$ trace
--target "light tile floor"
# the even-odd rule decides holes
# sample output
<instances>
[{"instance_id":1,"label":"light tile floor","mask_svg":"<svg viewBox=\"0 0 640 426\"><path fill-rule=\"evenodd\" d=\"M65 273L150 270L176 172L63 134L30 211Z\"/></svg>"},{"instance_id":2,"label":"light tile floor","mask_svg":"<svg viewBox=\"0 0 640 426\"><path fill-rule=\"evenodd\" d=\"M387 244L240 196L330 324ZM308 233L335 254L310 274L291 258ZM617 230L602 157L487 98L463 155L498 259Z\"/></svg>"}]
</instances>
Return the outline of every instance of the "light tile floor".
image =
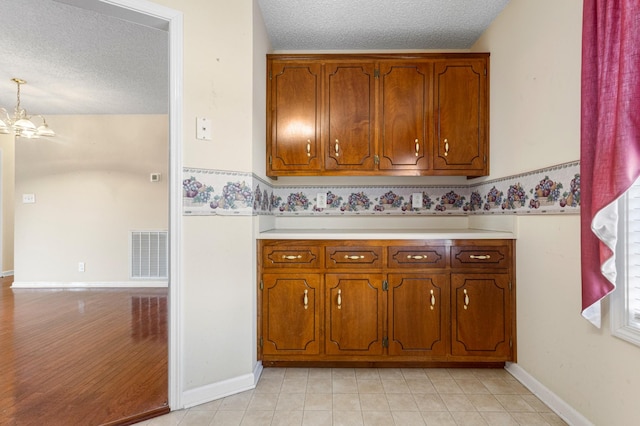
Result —
<instances>
[{"instance_id":1,"label":"light tile floor","mask_svg":"<svg viewBox=\"0 0 640 426\"><path fill-rule=\"evenodd\" d=\"M258 425L295 425L299 426L342 425L400 426L423 425L567 425L558 416L514 378L503 369L354 368L265 368L255 389L143 422L137 425L188 425L192 426L209 425Z\"/></svg>"}]
</instances>

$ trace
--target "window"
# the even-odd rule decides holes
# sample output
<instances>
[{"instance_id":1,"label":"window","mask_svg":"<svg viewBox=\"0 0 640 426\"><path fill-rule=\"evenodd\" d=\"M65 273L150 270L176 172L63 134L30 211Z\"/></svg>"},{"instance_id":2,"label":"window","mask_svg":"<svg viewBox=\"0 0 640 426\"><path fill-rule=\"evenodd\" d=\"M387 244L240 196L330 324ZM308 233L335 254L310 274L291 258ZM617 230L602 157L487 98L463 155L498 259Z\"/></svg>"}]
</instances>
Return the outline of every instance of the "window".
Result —
<instances>
[{"instance_id":1,"label":"window","mask_svg":"<svg viewBox=\"0 0 640 426\"><path fill-rule=\"evenodd\" d=\"M640 346L640 178L632 186L626 194L620 198L619 203L620 219L619 217L620 228L617 251L617 287L612 296L611 320L612 334Z\"/></svg>"}]
</instances>

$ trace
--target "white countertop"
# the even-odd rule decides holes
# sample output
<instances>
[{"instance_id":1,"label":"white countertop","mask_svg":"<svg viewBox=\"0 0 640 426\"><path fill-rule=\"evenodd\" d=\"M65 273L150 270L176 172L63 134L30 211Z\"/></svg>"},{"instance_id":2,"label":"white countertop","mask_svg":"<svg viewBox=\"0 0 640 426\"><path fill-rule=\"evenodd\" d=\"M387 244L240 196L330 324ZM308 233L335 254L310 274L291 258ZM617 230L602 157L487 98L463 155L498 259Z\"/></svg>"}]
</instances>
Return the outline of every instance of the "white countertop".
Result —
<instances>
[{"instance_id":1,"label":"white countertop","mask_svg":"<svg viewBox=\"0 0 640 426\"><path fill-rule=\"evenodd\" d=\"M377 239L381 240L388 239L501 239L515 239L515 235L511 232L482 230L474 229L275 229L259 233L258 238L261 239L331 239L372 240Z\"/></svg>"}]
</instances>

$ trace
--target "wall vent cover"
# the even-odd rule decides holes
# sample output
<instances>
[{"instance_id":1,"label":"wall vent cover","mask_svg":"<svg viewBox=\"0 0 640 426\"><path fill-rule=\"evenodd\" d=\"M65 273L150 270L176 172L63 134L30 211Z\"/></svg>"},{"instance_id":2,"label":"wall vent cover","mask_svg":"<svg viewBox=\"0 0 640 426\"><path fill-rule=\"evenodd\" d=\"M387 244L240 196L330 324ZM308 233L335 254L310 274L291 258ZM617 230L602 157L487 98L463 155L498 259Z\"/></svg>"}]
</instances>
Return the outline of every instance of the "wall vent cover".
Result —
<instances>
[{"instance_id":1,"label":"wall vent cover","mask_svg":"<svg viewBox=\"0 0 640 426\"><path fill-rule=\"evenodd\" d=\"M131 231L131 279L168 279L168 231Z\"/></svg>"}]
</instances>

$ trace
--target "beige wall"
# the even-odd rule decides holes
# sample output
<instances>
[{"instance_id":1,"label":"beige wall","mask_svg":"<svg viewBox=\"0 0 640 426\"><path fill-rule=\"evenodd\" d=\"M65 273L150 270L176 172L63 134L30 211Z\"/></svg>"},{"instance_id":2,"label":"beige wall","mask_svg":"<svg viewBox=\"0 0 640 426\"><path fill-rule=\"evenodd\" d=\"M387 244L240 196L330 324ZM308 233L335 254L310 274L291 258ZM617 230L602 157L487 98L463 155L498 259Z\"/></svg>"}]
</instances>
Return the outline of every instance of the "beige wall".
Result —
<instances>
[{"instance_id":1,"label":"beige wall","mask_svg":"<svg viewBox=\"0 0 640 426\"><path fill-rule=\"evenodd\" d=\"M639 348L611 336L606 308L603 329L597 329L581 318L579 216L517 216L517 267L518 347L518 365L593 423L599 425L627 425L636 423L640 412L637 402L637 390L640 385L640 369L632 368L640 355ZM491 51L491 151L492 178L529 171L538 168L579 159L579 133L582 0L512 0L477 43L473 49Z\"/></svg>"},{"instance_id":2,"label":"beige wall","mask_svg":"<svg viewBox=\"0 0 640 426\"><path fill-rule=\"evenodd\" d=\"M579 317L578 216L537 216L518 218L518 326L521 366L596 424L628 424L636 410L633 400L616 391L603 399L603 392L617 387L628 390L639 382L637 373L626 368L638 349L610 337L607 330L595 330ZM492 52L491 109L492 179L578 159L581 0L513 0L474 48ZM184 166L263 173L261 142L264 112L260 105L265 87L260 56L268 51L267 43L259 43L263 30L254 1L226 2L155 0L184 13L185 56L184 61ZM251 372L255 364L255 308L254 241L252 233L263 221L240 217L183 217L184 317L185 390L197 389ZM210 142L195 141L192 123L196 116L212 116L214 140ZM300 179L297 184L317 184L315 179ZM345 183L338 178L325 181L329 185ZM422 179L421 183L436 184L438 180ZM371 179L365 182L376 185L379 180ZM606 379L612 365L612 379Z\"/></svg>"},{"instance_id":3,"label":"beige wall","mask_svg":"<svg viewBox=\"0 0 640 426\"><path fill-rule=\"evenodd\" d=\"M1 184L1 231L1 265L0 275L12 275L14 268L14 211L15 177L15 169L14 164L15 150L14 135L8 135L0 134L0 149L2 157L0 182Z\"/></svg>"},{"instance_id":4,"label":"beige wall","mask_svg":"<svg viewBox=\"0 0 640 426\"><path fill-rule=\"evenodd\" d=\"M265 90L264 70L256 74L257 69L264 69L264 58L268 47L259 9L254 1L156 0L154 2L182 12L184 21L184 104L183 163L185 167L251 172L262 161L260 153L254 154L253 150L264 142ZM260 223L250 216L236 217L205 217L183 216L182 269L183 320L184 390L198 392L215 394L226 382L252 373L257 363L255 355L256 329L256 280L254 230ZM213 141L199 141L195 139L195 117L211 117L213 126Z\"/></svg>"},{"instance_id":5,"label":"beige wall","mask_svg":"<svg viewBox=\"0 0 640 426\"><path fill-rule=\"evenodd\" d=\"M16 143L15 264L15 283L129 282L129 231L134 230L168 230L168 117L164 115L53 116L47 117L50 125L58 134L54 139L30 139L18 138ZM22 194L35 194L36 204L25 204L21 202ZM150 182L151 172L159 172L163 177L160 182ZM78 262L85 262L86 272L78 272Z\"/></svg>"},{"instance_id":6,"label":"beige wall","mask_svg":"<svg viewBox=\"0 0 640 426\"><path fill-rule=\"evenodd\" d=\"M597 331L579 317L579 239L577 216L518 217L518 311L519 365L596 424L625 425L638 416L637 402L628 396L640 383L640 372L629 367L638 356L638 348L611 337L606 327ZM492 179L578 159L581 0L513 0L473 49L491 51L491 157ZM155 2L184 13L184 107L183 166L264 173L264 96L265 86L263 57L269 48L255 1L155 0ZM184 356L184 391L198 389L251 373L255 367L255 230L271 220L246 217L183 217L182 254L182 352ZM213 141L195 140L195 119L198 115L213 118ZM437 178L419 180L424 184L441 183ZM329 185L345 183L338 178L325 181ZM49 253L58 246L54 241L47 244ZM317 183L312 180L296 180L296 184ZM35 193L40 204L39 190L23 189ZM379 180L369 179L367 184L378 184Z\"/></svg>"},{"instance_id":7,"label":"beige wall","mask_svg":"<svg viewBox=\"0 0 640 426\"><path fill-rule=\"evenodd\" d=\"M491 52L490 101L491 179L516 174L579 159L579 103L581 47L581 0L512 0L473 47L474 51L487 51Z\"/></svg>"}]
</instances>

